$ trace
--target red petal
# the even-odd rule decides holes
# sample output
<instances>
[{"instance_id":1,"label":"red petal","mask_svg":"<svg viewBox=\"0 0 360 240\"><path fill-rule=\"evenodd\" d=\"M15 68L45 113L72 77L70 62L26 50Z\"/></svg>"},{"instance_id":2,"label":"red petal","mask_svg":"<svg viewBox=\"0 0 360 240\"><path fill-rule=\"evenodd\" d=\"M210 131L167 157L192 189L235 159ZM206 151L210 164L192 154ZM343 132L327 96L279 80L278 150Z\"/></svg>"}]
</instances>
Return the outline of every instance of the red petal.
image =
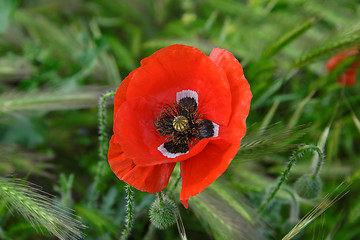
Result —
<instances>
[{"instance_id":1,"label":"red petal","mask_svg":"<svg viewBox=\"0 0 360 240\"><path fill-rule=\"evenodd\" d=\"M358 52L357 47L353 47L349 49L348 49L343 52L336 55L329 60L326 67L327 71L331 71L334 68L341 62L346 58L349 56L356 55Z\"/></svg>"},{"instance_id":2,"label":"red petal","mask_svg":"<svg viewBox=\"0 0 360 240\"><path fill-rule=\"evenodd\" d=\"M192 196L196 195L203 190L217 179L227 168L229 164L235 155L238 149L234 149L227 141L219 139L211 141L201 153L185 161L181 162L182 190L181 189L180 199L182 202L188 200Z\"/></svg>"},{"instance_id":3,"label":"red petal","mask_svg":"<svg viewBox=\"0 0 360 240\"><path fill-rule=\"evenodd\" d=\"M231 91L232 101L232 110L230 122L228 127L220 127L219 137L226 139L231 139L231 143L236 143L232 141L238 141L238 149L240 146L240 141L244 136L246 132L246 123L245 121L249 113L252 96L249 84L245 78L242 67L236 58L229 52L225 50L216 48L211 53L210 58L220 67L224 70L229 81Z\"/></svg>"},{"instance_id":4,"label":"red petal","mask_svg":"<svg viewBox=\"0 0 360 240\"><path fill-rule=\"evenodd\" d=\"M187 210L188 208L188 200L180 200L183 205Z\"/></svg>"},{"instance_id":5,"label":"red petal","mask_svg":"<svg viewBox=\"0 0 360 240\"><path fill-rule=\"evenodd\" d=\"M142 61L142 65L134 74L128 88L127 95L127 99L140 96L150 99L158 104L156 106L159 112L162 105L174 103L176 97L176 93L182 90L193 90L197 92L199 97L199 113L203 115L203 118L210 120L220 125L227 125L230 116L231 96L228 82L223 71L216 66L209 58L199 50L192 47L181 45L173 45L158 51L154 54Z\"/></svg>"},{"instance_id":6,"label":"red petal","mask_svg":"<svg viewBox=\"0 0 360 240\"><path fill-rule=\"evenodd\" d=\"M114 132L116 139L121 145L126 155L133 160L136 165L145 166L161 164L181 161L189 158L197 154L204 149L204 148L209 141L209 139L203 139L196 144L195 146L191 147L189 153L175 158L169 158L164 156L157 148L167 140L157 132L154 121L156 120L158 113L153 107L148 100L142 97L136 97L123 103L116 115L114 123Z\"/></svg>"},{"instance_id":7,"label":"red petal","mask_svg":"<svg viewBox=\"0 0 360 240\"><path fill-rule=\"evenodd\" d=\"M126 174L122 180L133 186L139 190L144 191L151 193L160 192L168 185L169 179L172 173L176 163L170 163L166 164L162 164L151 166L141 167L143 166L137 166L131 171L127 175Z\"/></svg>"},{"instance_id":8,"label":"red petal","mask_svg":"<svg viewBox=\"0 0 360 240\"><path fill-rule=\"evenodd\" d=\"M119 87L116 92L114 102L114 120L115 122L115 117L122 103L125 102L127 89L134 73L138 70L136 69L135 69L122 81Z\"/></svg>"},{"instance_id":9,"label":"red petal","mask_svg":"<svg viewBox=\"0 0 360 240\"><path fill-rule=\"evenodd\" d=\"M164 164L146 167L136 166L132 160L126 157L126 156L122 150L121 145L118 143L113 135L110 141L110 144L108 156L110 166L113 171L119 179L142 191L145 191L151 193L162 191L168 184L169 179L174 168L177 163Z\"/></svg>"},{"instance_id":10,"label":"red petal","mask_svg":"<svg viewBox=\"0 0 360 240\"><path fill-rule=\"evenodd\" d=\"M331 58L328 62L326 66L326 70L329 71L330 71L338 65L341 61L347 57L347 56L343 54L338 54L340 55L337 55Z\"/></svg>"},{"instance_id":11,"label":"red petal","mask_svg":"<svg viewBox=\"0 0 360 240\"><path fill-rule=\"evenodd\" d=\"M357 74L357 69L359 65L359 62L357 62L354 64L346 71L339 77L338 82L347 86L351 86L355 84L355 82Z\"/></svg>"},{"instance_id":12,"label":"red petal","mask_svg":"<svg viewBox=\"0 0 360 240\"><path fill-rule=\"evenodd\" d=\"M181 202L185 201L190 197L196 195L217 179L227 168L239 149L242 137L246 134L246 125L245 121L250 109L250 103L252 96L249 85L244 76L242 67L233 55L225 50L219 49L214 49L211 54L210 57L215 63L225 71L230 85L232 100L232 111L230 121L228 126L220 126L219 133L219 137L212 140L201 153L185 161L181 162L182 186L180 197Z\"/></svg>"},{"instance_id":13,"label":"red petal","mask_svg":"<svg viewBox=\"0 0 360 240\"><path fill-rule=\"evenodd\" d=\"M135 167L135 165L132 160L126 157L120 145L116 140L114 134L111 138L108 153L108 161L112 170L118 178L122 180L125 175Z\"/></svg>"}]
</instances>

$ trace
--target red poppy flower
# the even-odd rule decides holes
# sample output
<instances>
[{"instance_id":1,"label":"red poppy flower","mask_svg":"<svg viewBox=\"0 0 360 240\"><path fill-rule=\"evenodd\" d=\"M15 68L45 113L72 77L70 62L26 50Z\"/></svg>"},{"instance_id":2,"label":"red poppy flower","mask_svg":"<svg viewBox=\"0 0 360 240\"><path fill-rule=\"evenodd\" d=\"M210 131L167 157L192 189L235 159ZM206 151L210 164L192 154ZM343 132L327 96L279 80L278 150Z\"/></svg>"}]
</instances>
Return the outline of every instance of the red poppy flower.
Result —
<instances>
[{"instance_id":1,"label":"red poppy flower","mask_svg":"<svg viewBox=\"0 0 360 240\"><path fill-rule=\"evenodd\" d=\"M245 119L248 115L252 96L249 85L243 74L242 67L233 55L225 50L219 49L214 49L209 57L196 48L183 45L171 45L142 60L140 67L132 71L122 82L116 93L114 103L114 134L111 139L108 155L109 165L119 179L142 191L153 193L163 190L167 185L171 174L177 161L181 164L182 187L180 199L184 206L188 208L188 199L202 191L225 171L240 147L240 142L246 131Z\"/></svg>"},{"instance_id":2,"label":"red poppy flower","mask_svg":"<svg viewBox=\"0 0 360 240\"><path fill-rule=\"evenodd\" d=\"M357 73L357 69L360 64L360 61L357 61L338 78L338 82L347 86L355 85L355 81ZM326 67L327 71L330 71L343 61L345 59L350 56L358 54L359 52L357 47L353 47L331 58L328 62Z\"/></svg>"}]
</instances>

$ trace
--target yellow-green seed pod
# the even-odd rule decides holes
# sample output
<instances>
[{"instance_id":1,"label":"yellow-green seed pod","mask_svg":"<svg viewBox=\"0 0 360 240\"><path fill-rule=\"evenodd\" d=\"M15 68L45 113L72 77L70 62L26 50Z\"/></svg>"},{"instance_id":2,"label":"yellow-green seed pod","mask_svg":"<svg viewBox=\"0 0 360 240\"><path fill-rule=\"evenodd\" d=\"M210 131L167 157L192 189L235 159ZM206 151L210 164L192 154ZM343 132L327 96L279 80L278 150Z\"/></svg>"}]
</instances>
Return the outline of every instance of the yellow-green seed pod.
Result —
<instances>
[{"instance_id":1,"label":"yellow-green seed pod","mask_svg":"<svg viewBox=\"0 0 360 240\"><path fill-rule=\"evenodd\" d=\"M150 220L154 225L156 228L161 229L165 229L171 226L176 223L177 217L177 207L175 203L171 200L165 198L161 203L159 200L155 200L151 206L149 213L150 215Z\"/></svg>"},{"instance_id":2,"label":"yellow-green seed pod","mask_svg":"<svg viewBox=\"0 0 360 240\"><path fill-rule=\"evenodd\" d=\"M178 116L174 118L173 122L173 126L176 131L181 132L182 132L189 128L189 124L187 118L183 116Z\"/></svg>"}]
</instances>

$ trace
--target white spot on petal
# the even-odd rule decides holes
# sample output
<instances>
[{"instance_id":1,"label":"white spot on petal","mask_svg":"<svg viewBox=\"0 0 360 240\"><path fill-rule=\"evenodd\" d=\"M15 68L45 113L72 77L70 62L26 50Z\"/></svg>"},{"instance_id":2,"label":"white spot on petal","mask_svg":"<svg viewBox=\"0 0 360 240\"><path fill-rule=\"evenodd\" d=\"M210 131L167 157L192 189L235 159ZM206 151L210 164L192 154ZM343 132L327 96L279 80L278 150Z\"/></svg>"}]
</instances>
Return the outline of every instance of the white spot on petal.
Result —
<instances>
[{"instance_id":1,"label":"white spot on petal","mask_svg":"<svg viewBox=\"0 0 360 240\"><path fill-rule=\"evenodd\" d=\"M212 121L213 126L213 130L214 132L213 137L218 137L219 133L219 125L213 122Z\"/></svg>"},{"instance_id":2,"label":"white spot on petal","mask_svg":"<svg viewBox=\"0 0 360 240\"><path fill-rule=\"evenodd\" d=\"M179 156L184 155L190 152L188 151L184 153L170 153L164 146L164 144L163 144L159 146L158 149L165 157L170 158L175 158Z\"/></svg>"},{"instance_id":3,"label":"white spot on petal","mask_svg":"<svg viewBox=\"0 0 360 240\"><path fill-rule=\"evenodd\" d=\"M197 104L198 105L199 105L198 102L198 95L196 91L190 90L183 90L181 91L176 93L176 100L178 104L180 100L184 98L189 97L195 99L195 100Z\"/></svg>"}]
</instances>

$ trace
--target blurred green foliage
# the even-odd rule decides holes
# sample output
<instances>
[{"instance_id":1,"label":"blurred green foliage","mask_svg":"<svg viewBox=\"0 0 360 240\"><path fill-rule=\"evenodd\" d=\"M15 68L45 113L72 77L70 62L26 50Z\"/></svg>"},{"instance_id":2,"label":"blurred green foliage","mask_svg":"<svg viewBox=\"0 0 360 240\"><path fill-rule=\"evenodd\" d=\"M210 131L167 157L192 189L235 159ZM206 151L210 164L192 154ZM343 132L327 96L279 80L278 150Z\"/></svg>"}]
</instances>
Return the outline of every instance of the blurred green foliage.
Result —
<instances>
[{"instance_id":1,"label":"blurred green foliage","mask_svg":"<svg viewBox=\"0 0 360 240\"><path fill-rule=\"evenodd\" d=\"M95 180L99 170L97 103L100 95L109 90L115 90L130 71L139 66L139 61L161 48L174 43L195 46L207 54L215 47L223 48L231 52L240 60L254 96L248 120L248 134L243 140L243 147L223 176L200 195L190 200L190 210L185 210L179 206L188 239L238 239L282 239L295 223L322 199L304 200L296 196L292 187L297 178L309 172L313 156L307 153L293 168L285 187L280 190L264 215L257 215L256 210L266 192L283 170L292 151L300 144L316 144L325 151L326 161L320 175L323 182L323 196L332 191L343 181L351 183L350 192L327 210L323 216L303 230L299 239L355 239L360 237L360 207L358 199L360 171L359 82L350 88L339 85L336 80L360 56L355 56L344 62L334 72L326 73L325 61L346 48L360 44L360 4L355 0L292 0L150 0L1 0L0 8L0 176L14 176L28 179L54 195L64 205L74 209L88 228L84 230L87 239L118 239L121 233L125 214L124 186L107 167L103 167L100 181ZM155 196L135 190L135 222L130 239L181 239L176 227L154 232L149 223L148 210ZM49 234L36 231L23 219L0 206L0 239L45 239ZM106 118L112 119L111 100L108 101ZM94 201L93 193L96 187L98 193ZM111 133L111 123L105 131ZM306 127L295 127L306 123Z\"/></svg>"}]
</instances>

